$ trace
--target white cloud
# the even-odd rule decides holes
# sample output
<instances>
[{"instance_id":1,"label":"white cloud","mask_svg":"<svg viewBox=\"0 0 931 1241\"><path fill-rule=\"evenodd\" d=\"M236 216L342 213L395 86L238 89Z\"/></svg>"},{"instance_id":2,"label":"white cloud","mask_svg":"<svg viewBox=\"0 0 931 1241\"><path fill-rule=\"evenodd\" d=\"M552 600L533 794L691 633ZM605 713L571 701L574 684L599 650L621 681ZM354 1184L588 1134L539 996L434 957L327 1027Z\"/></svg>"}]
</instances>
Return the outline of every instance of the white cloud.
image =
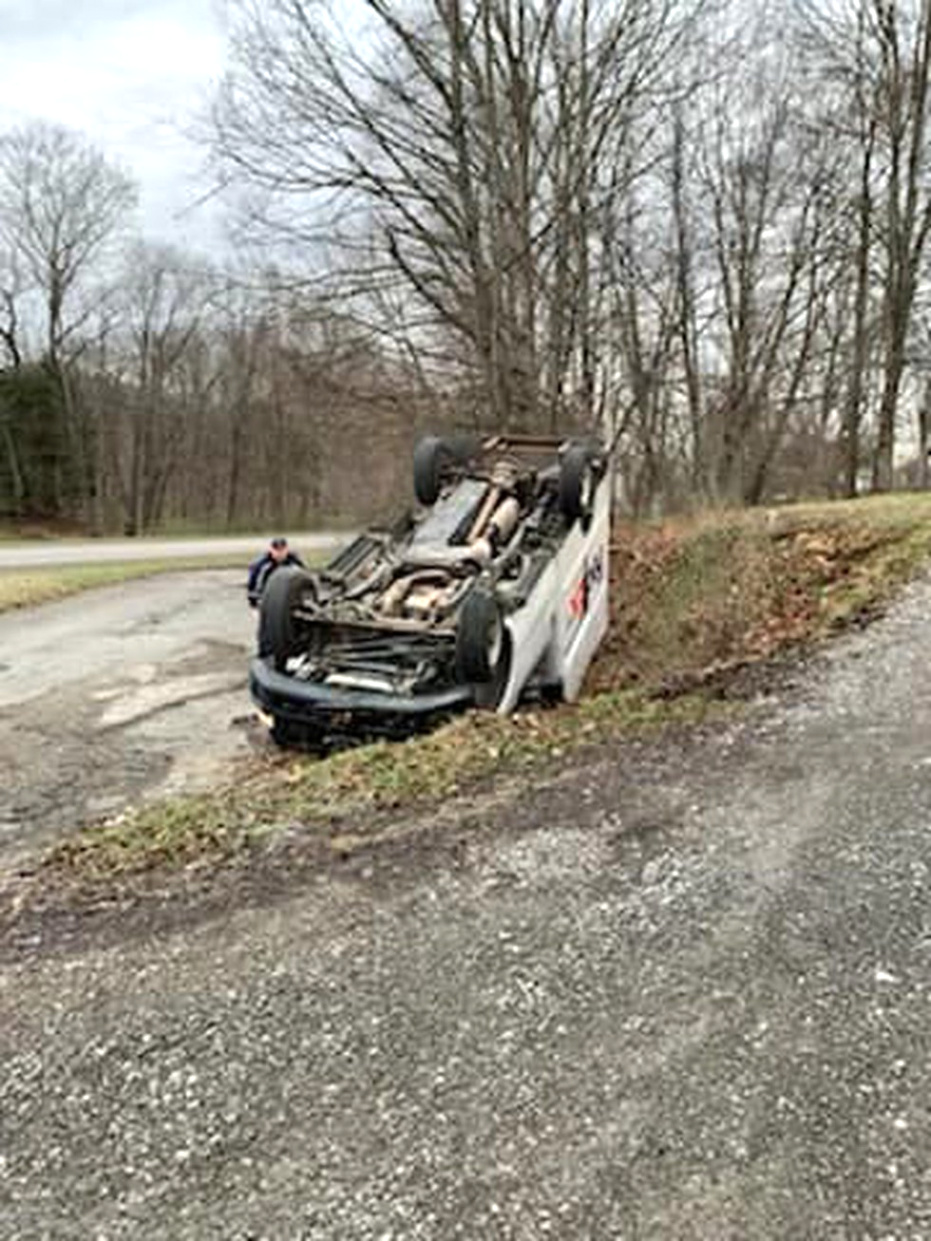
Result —
<instances>
[{"instance_id":1,"label":"white cloud","mask_svg":"<svg viewBox=\"0 0 931 1241\"><path fill-rule=\"evenodd\" d=\"M147 233L169 241L216 248L221 241L216 213L189 210L207 188L202 173L204 152L184 136L197 112L203 109L223 68L225 47L215 0L84 0L0 0L0 126L38 116L82 131L109 156L128 168L142 184L142 224Z\"/></svg>"}]
</instances>

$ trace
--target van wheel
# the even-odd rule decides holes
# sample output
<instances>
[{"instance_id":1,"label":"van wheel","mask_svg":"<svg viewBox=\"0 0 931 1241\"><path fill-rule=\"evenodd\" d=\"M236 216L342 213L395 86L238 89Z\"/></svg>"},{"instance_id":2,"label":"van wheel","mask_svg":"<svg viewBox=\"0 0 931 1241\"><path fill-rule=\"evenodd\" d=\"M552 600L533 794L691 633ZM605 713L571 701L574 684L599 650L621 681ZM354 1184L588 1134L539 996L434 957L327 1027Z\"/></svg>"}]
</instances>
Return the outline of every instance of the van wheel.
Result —
<instances>
[{"instance_id":1,"label":"van wheel","mask_svg":"<svg viewBox=\"0 0 931 1241\"><path fill-rule=\"evenodd\" d=\"M572 444L566 450L560 463L559 488L559 503L561 512L569 525L578 520L584 530L588 529L592 518L597 480L590 451L584 444Z\"/></svg>"},{"instance_id":2,"label":"van wheel","mask_svg":"<svg viewBox=\"0 0 931 1241\"><path fill-rule=\"evenodd\" d=\"M275 570L268 579L261 598L258 645L260 658L271 656L276 670L283 671L288 659L295 653L300 638L301 628L294 616L294 611L304 599L314 597L315 589L313 576L299 567L283 567Z\"/></svg>"},{"instance_id":3,"label":"van wheel","mask_svg":"<svg viewBox=\"0 0 931 1241\"><path fill-rule=\"evenodd\" d=\"M423 506L432 506L438 498L447 474L452 463L452 458L447 446L443 440L435 436L425 436L416 444L413 461L413 475L415 496Z\"/></svg>"},{"instance_id":4,"label":"van wheel","mask_svg":"<svg viewBox=\"0 0 931 1241\"><path fill-rule=\"evenodd\" d=\"M502 612L495 598L484 591L474 590L466 597L459 615L456 634L456 662L459 675L462 680L479 685L486 685L498 679L507 659L507 637Z\"/></svg>"},{"instance_id":5,"label":"van wheel","mask_svg":"<svg viewBox=\"0 0 931 1241\"><path fill-rule=\"evenodd\" d=\"M479 446L473 438L462 434L458 434L447 438L429 435L422 438L415 447L413 462L414 489L417 500L424 506L432 506L437 500L444 485L458 468L464 468L478 454Z\"/></svg>"}]
</instances>

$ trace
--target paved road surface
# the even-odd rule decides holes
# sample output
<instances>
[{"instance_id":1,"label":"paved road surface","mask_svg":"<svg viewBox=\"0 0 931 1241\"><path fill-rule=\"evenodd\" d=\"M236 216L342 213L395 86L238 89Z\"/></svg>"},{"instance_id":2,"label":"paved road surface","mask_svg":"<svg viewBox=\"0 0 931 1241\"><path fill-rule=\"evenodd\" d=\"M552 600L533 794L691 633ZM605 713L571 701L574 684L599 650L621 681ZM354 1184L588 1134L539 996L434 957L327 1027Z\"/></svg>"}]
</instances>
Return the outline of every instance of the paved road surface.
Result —
<instances>
[{"instance_id":1,"label":"paved road surface","mask_svg":"<svg viewBox=\"0 0 931 1241\"><path fill-rule=\"evenodd\" d=\"M145 794L200 786L220 777L236 757L250 753L249 730L234 723L251 711L246 688L248 655L253 642L256 615L246 606L243 569L169 574L96 590L38 608L0 614L0 867L22 848L44 842L86 818L115 813Z\"/></svg>"},{"instance_id":2,"label":"paved road surface","mask_svg":"<svg viewBox=\"0 0 931 1241\"><path fill-rule=\"evenodd\" d=\"M449 849L397 845L292 889L288 899L229 910L206 925L193 921L114 947L92 939L60 956L49 939L16 944L0 983L0 1233L6 1238L311 1238L315 1241L609 1239L613 1241L931 1238L931 661L928 657L931 588L919 586L883 624L845 640L805 685L752 716L693 741L630 745L596 766L552 774L529 794L469 807Z\"/></svg>"},{"instance_id":3,"label":"paved road surface","mask_svg":"<svg viewBox=\"0 0 931 1241\"><path fill-rule=\"evenodd\" d=\"M5 543L0 540L0 569L20 569L57 565L177 559L228 554L248 558L259 553L263 545L261 536L173 540L161 539L65 540ZM352 537L343 532L318 532L288 535L296 551L308 553L333 550Z\"/></svg>"}]
</instances>

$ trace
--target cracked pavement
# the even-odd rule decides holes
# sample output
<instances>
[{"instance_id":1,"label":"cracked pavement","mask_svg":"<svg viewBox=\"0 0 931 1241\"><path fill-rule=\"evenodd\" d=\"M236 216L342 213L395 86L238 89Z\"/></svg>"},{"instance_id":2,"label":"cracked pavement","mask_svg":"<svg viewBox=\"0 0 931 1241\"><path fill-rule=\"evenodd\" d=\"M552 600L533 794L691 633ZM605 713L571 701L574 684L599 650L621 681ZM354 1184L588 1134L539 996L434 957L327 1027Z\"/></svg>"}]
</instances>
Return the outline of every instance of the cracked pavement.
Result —
<instances>
[{"instance_id":1,"label":"cracked pavement","mask_svg":"<svg viewBox=\"0 0 931 1241\"><path fill-rule=\"evenodd\" d=\"M233 726L252 710L246 690L248 653L253 639L255 616L244 604L244 572L214 570L161 575L103 588L28 610L0 614L0 869L89 819L115 814L144 797L205 786L223 777L235 759L251 753L248 729Z\"/></svg>"}]
</instances>

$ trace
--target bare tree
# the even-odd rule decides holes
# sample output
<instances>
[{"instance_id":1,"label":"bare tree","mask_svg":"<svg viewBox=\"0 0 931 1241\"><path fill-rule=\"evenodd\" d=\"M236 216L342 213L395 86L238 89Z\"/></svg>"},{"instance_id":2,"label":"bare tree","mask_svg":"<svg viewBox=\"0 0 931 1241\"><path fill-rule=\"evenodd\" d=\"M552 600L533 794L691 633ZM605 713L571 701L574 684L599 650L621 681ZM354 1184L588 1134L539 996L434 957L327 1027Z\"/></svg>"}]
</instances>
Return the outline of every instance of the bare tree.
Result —
<instances>
[{"instance_id":1,"label":"bare tree","mask_svg":"<svg viewBox=\"0 0 931 1241\"><path fill-rule=\"evenodd\" d=\"M9 252L0 259L0 343L5 353L6 364L17 369L23 362L23 349L21 339L22 299L24 291L24 283L17 258L13 253Z\"/></svg>"},{"instance_id":2,"label":"bare tree","mask_svg":"<svg viewBox=\"0 0 931 1241\"><path fill-rule=\"evenodd\" d=\"M101 257L105 247L125 224L136 200L135 182L77 134L63 128L38 121L0 137L0 237L16 257L33 286L42 292L46 310L46 343L48 356L53 365L59 365L69 338L80 328L81 315L69 319L70 302L80 281Z\"/></svg>"},{"instance_id":3,"label":"bare tree","mask_svg":"<svg viewBox=\"0 0 931 1241\"><path fill-rule=\"evenodd\" d=\"M5 356L5 365L15 371L19 370L23 360L20 339L20 301L22 285L15 260L8 254L6 261L0 262L0 340ZM0 446L6 459L13 510L18 515L21 511L26 493L24 470L6 402L0 396Z\"/></svg>"},{"instance_id":4,"label":"bare tree","mask_svg":"<svg viewBox=\"0 0 931 1241\"><path fill-rule=\"evenodd\" d=\"M929 166L928 112L931 101L931 6L924 0L852 0L830 5L810 0L797 0L808 39L820 56L826 80L841 84L845 108L855 119L860 158L856 194L859 224L858 244L857 331L847 418L848 462L852 462L858 439L856 420L863 379L862 363L865 356L867 247L881 258L880 287L881 306L880 335L882 383L872 477L873 489L886 490L892 485L897 412L907 360L907 348L923 258L931 225L931 195L927 186ZM851 467L848 463L847 486L852 491Z\"/></svg>"},{"instance_id":5,"label":"bare tree","mask_svg":"<svg viewBox=\"0 0 931 1241\"><path fill-rule=\"evenodd\" d=\"M719 130L713 164L707 169L715 252L723 310L722 348L726 351L727 373L719 394L717 412L719 430L715 484L719 496L757 502L762 494L765 476L793 408L813 342L818 310L815 237L824 220L819 208L820 183L796 142L789 137L789 114L785 100L774 97L763 105L757 128L745 128L741 137ZM788 367L783 363L787 350L795 359Z\"/></svg>"},{"instance_id":6,"label":"bare tree","mask_svg":"<svg viewBox=\"0 0 931 1241\"><path fill-rule=\"evenodd\" d=\"M44 307L46 360L60 387L65 426L77 472L79 499L86 499L89 486L89 428L80 425L67 370L73 347L88 319L88 306L78 298L81 283L102 259L106 246L126 222L137 197L134 182L77 134L61 127L37 121L0 136L0 243L13 257L29 287L41 296Z\"/></svg>"},{"instance_id":7,"label":"bare tree","mask_svg":"<svg viewBox=\"0 0 931 1241\"><path fill-rule=\"evenodd\" d=\"M208 295L204 282L179 254L165 247L138 245L131 254L123 289L123 324L132 397L129 401L129 447L122 474L126 533L141 534L160 518L168 483L177 466L187 411L180 388L180 373L185 356L197 336Z\"/></svg>"},{"instance_id":8,"label":"bare tree","mask_svg":"<svg viewBox=\"0 0 931 1241\"><path fill-rule=\"evenodd\" d=\"M267 219L282 237L339 251L343 294L393 286L415 307L422 341L443 334L475 370L489 419L497 425L538 426L593 413L600 367L597 298L604 203L623 188L616 177L624 136L669 67L702 0L432 0L418 10L386 0L365 0L368 37L339 36L339 24L326 5L303 0L238 1L231 71L215 110L215 147L225 175L271 195Z\"/></svg>"}]
</instances>

